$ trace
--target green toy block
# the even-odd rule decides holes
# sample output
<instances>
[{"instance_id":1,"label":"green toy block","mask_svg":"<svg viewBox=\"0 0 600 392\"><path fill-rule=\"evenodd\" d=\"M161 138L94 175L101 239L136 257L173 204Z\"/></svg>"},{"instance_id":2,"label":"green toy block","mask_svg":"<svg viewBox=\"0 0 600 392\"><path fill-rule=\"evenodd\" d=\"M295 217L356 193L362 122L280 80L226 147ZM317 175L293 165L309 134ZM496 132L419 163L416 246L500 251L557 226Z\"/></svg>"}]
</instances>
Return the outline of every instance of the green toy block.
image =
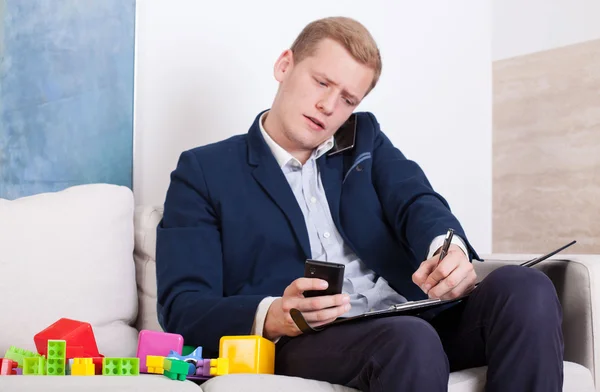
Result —
<instances>
[{"instance_id":1,"label":"green toy block","mask_svg":"<svg viewBox=\"0 0 600 392\"><path fill-rule=\"evenodd\" d=\"M12 360L18 363L18 368L23 368L24 357L25 358L43 357L39 354L26 350L18 348L14 346L10 346L6 352L3 358Z\"/></svg>"},{"instance_id":2,"label":"green toy block","mask_svg":"<svg viewBox=\"0 0 600 392\"><path fill-rule=\"evenodd\" d=\"M164 375L172 380L182 380L180 381L186 380L189 367L189 363L180 360L174 359L164 359Z\"/></svg>"},{"instance_id":3,"label":"green toy block","mask_svg":"<svg viewBox=\"0 0 600 392\"><path fill-rule=\"evenodd\" d=\"M187 377L187 374L184 374L174 373L170 371L166 370L164 370L164 376L165 376L172 380L176 380L185 381Z\"/></svg>"},{"instance_id":4,"label":"green toy block","mask_svg":"<svg viewBox=\"0 0 600 392\"><path fill-rule=\"evenodd\" d=\"M47 349L47 358L65 359L66 355L66 340L48 340Z\"/></svg>"},{"instance_id":5,"label":"green toy block","mask_svg":"<svg viewBox=\"0 0 600 392\"><path fill-rule=\"evenodd\" d=\"M105 357L102 362L103 365L102 370L102 375L113 376L135 376L139 375L139 358L135 357L131 358L109 358Z\"/></svg>"},{"instance_id":6,"label":"green toy block","mask_svg":"<svg viewBox=\"0 0 600 392\"><path fill-rule=\"evenodd\" d=\"M66 368L64 359L52 358L48 358L47 361L46 372L48 376L64 376L65 374L65 368Z\"/></svg>"},{"instance_id":7,"label":"green toy block","mask_svg":"<svg viewBox=\"0 0 600 392\"><path fill-rule=\"evenodd\" d=\"M41 357L32 357L24 358L23 370L22 375L46 375L46 360L43 356Z\"/></svg>"},{"instance_id":8,"label":"green toy block","mask_svg":"<svg viewBox=\"0 0 600 392\"><path fill-rule=\"evenodd\" d=\"M182 353L181 354L182 356L186 356L192 353L197 347L186 345L184 345L182 349Z\"/></svg>"},{"instance_id":9,"label":"green toy block","mask_svg":"<svg viewBox=\"0 0 600 392\"><path fill-rule=\"evenodd\" d=\"M47 362L46 371L47 375L52 376L64 376L66 373L66 340L48 340L47 347Z\"/></svg>"}]
</instances>

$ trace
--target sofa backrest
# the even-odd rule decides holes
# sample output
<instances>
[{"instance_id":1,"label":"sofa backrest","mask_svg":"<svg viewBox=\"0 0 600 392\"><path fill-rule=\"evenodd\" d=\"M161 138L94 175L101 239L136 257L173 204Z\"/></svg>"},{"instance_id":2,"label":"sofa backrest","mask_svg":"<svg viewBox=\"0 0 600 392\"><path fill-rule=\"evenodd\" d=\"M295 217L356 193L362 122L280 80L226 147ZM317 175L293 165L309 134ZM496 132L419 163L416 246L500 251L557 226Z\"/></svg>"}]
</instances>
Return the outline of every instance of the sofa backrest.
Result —
<instances>
[{"instance_id":1,"label":"sofa backrest","mask_svg":"<svg viewBox=\"0 0 600 392\"><path fill-rule=\"evenodd\" d=\"M156 232L157 226L162 217L163 211L163 207L153 206L137 206L135 212L135 248L134 255L138 293L138 299L139 305L136 326L138 330L144 329L162 331L162 329L158 322L156 306L157 297L156 274Z\"/></svg>"}]
</instances>

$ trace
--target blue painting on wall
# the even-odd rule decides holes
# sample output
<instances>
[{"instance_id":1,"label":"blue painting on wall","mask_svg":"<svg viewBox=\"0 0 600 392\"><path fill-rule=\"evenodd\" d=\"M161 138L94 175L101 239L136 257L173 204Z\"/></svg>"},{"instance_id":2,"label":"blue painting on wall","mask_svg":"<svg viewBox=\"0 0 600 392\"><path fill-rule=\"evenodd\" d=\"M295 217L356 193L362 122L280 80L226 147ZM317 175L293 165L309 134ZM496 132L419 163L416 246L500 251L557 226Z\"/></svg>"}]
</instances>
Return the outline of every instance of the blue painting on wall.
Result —
<instances>
[{"instance_id":1,"label":"blue painting on wall","mask_svg":"<svg viewBox=\"0 0 600 392\"><path fill-rule=\"evenodd\" d=\"M132 187L133 159L133 125L135 0L0 0L0 198L12 199L44 192L58 191L74 185L94 183L108 183Z\"/></svg>"}]
</instances>

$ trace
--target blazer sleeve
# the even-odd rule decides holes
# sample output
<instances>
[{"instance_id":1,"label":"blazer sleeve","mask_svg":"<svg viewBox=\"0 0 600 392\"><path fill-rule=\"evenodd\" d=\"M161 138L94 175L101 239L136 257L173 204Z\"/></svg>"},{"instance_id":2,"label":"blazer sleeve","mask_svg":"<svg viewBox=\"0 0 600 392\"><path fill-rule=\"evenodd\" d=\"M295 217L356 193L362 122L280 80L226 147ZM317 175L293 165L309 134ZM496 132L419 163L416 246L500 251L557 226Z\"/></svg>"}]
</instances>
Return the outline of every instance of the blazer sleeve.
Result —
<instances>
[{"instance_id":1,"label":"blazer sleeve","mask_svg":"<svg viewBox=\"0 0 600 392\"><path fill-rule=\"evenodd\" d=\"M211 192L207 185L201 166L193 151L185 151L180 157L176 168L171 175L171 181L166 198L163 217L157 228L156 262L157 266L157 307L160 323L165 331L181 334L187 345L201 346L212 353L218 353L220 337L226 335L250 335L258 305L265 296L259 295L240 295L225 297L223 293L223 261L220 231L220 219L211 200Z\"/></svg>"},{"instance_id":2,"label":"blazer sleeve","mask_svg":"<svg viewBox=\"0 0 600 392\"><path fill-rule=\"evenodd\" d=\"M467 247L470 261L479 257L469 242L459 221L452 213L447 201L433 189L426 176L417 163L408 159L397 149L380 129L379 125L374 115L369 113L374 129L373 167L372 174L373 182L386 217L394 229L399 241L404 245L410 248L420 262L426 260L431 243L435 237L446 234L448 228L453 228L456 234L462 238Z\"/></svg>"}]
</instances>

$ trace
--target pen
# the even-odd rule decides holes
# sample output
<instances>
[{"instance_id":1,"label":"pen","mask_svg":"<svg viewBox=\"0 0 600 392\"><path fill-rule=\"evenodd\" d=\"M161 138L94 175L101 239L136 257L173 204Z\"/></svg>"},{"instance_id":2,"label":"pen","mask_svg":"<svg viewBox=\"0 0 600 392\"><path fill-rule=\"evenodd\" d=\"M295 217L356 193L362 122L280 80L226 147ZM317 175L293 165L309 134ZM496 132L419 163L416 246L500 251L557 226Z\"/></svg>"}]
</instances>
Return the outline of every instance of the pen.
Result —
<instances>
[{"instance_id":1,"label":"pen","mask_svg":"<svg viewBox=\"0 0 600 392\"><path fill-rule=\"evenodd\" d=\"M454 233L454 229L448 229L440 254L439 261L440 263L447 254L449 250Z\"/></svg>"}]
</instances>

